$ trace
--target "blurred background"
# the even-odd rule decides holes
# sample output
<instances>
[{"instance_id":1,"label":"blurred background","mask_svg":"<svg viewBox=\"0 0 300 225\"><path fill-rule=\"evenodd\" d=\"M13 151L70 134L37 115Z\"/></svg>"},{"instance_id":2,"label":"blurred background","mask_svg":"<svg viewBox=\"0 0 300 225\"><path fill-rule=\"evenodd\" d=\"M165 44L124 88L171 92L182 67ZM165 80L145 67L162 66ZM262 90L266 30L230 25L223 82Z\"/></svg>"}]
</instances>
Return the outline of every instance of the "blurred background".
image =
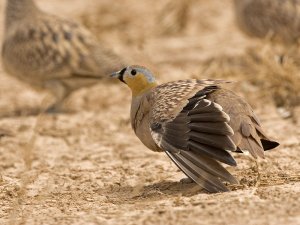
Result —
<instances>
[{"instance_id":1,"label":"blurred background","mask_svg":"<svg viewBox=\"0 0 300 225\"><path fill-rule=\"evenodd\" d=\"M129 120L131 93L123 84L116 82L108 85L100 82L95 86L79 90L70 97L67 105L75 113L53 115L31 116L40 106L47 93L40 93L7 75L0 64L0 127L10 131L12 136L0 138L0 223L21 224L59 223L86 224L136 224L156 224L175 221L193 225L196 219L205 223L223 224L224 220L237 224L245 223L255 217L260 224L273 224L280 222L294 224L299 216L299 201L295 202L300 191L300 133L299 129L300 97L300 78L299 47L287 46L270 39L250 37L237 27L232 0L163 0L124 0L120 1L102 0L85 1L79 0L35 0L42 10L50 13L78 21L96 35L99 41L110 47L119 54L130 58L132 64L144 65L154 71L160 82L191 78L201 79L214 78L235 81L227 87L247 99L261 119L267 133L281 143L281 147L267 154L267 160L260 162L261 178L261 187L256 187L257 171L248 156L237 155L238 167L229 169L241 182L240 186L232 187L235 192L215 195L208 195L192 185L183 185L177 182L183 176L163 154L152 153L139 142L131 130ZM5 0L0 0L0 29L3 30ZM232 217L232 212L240 212L236 217ZM4 32L0 32L0 41Z\"/></svg>"},{"instance_id":2,"label":"blurred background","mask_svg":"<svg viewBox=\"0 0 300 225\"><path fill-rule=\"evenodd\" d=\"M258 104L268 102L276 106L283 117L293 117L294 112L300 103L299 90L300 82L298 52L291 45L287 46L273 42L267 38L254 38L245 34L238 28L232 0L227 0L222 2L212 1L208 3L202 0L150 1L142 1L127 0L123 2L102 0L83 2L79 1L72 4L67 0L57 2L53 1L49 2L41 0L37 1L41 8L48 12L61 16L79 21L95 34L101 43L105 43L118 53L130 58L133 64L139 64L147 66L154 71L162 82L179 79L192 78L219 78L237 81L235 89L245 95L254 107ZM1 95L6 95L5 99L1 99L0 114L5 115L29 111L37 105L41 97L32 92L18 83L5 78L5 74L1 76L0 91ZM82 101L93 101L99 96L89 89L88 93L82 92L84 98L79 97ZM100 104L86 104L82 102L77 102L72 106L82 108L82 104L87 108L97 109ZM14 86L19 92L20 96L11 91ZM5 1L1 1L1 10L3 14ZM3 15L0 19L3 25Z\"/></svg>"}]
</instances>

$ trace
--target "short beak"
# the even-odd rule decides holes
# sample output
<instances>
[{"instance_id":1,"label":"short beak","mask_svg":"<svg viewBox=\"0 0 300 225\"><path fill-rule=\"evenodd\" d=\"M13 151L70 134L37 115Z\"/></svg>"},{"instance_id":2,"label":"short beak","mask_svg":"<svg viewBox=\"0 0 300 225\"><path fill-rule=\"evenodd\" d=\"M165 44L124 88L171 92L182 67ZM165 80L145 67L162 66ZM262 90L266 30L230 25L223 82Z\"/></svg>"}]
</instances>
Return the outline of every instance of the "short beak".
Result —
<instances>
[{"instance_id":1,"label":"short beak","mask_svg":"<svg viewBox=\"0 0 300 225\"><path fill-rule=\"evenodd\" d=\"M123 79L124 71L125 73L126 68L123 68L123 69L117 72L112 73L110 76L112 78L117 78L121 81L125 83Z\"/></svg>"},{"instance_id":2,"label":"short beak","mask_svg":"<svg viewBox=\"0 0 300 225\"><path fill-rule=\"evenodd\" d=\"M120 72L122 71L117 71L119 72L115 72L111 74L110 75L111 78L118 78L119 79L121 75Z\"/></svg>"}]
</instances>

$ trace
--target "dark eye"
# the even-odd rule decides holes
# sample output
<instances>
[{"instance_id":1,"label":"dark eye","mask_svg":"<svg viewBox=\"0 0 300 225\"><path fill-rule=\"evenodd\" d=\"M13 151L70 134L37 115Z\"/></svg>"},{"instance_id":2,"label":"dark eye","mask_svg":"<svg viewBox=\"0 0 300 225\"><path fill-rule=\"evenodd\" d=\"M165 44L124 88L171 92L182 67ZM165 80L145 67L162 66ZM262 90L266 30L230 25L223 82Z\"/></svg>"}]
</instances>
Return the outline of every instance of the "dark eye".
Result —
<instances>
[{"instance_id":1,"label":"dark eye","mask_svg":"<svg viewBox=\"0 0 300 225\"><path fill-rule=\"evenodd\" d=\"M133 69L131 72L131 75L134 75L132 76L136 75L137 71L136 73L136 70Z\"/></svg>"}]
</instances>

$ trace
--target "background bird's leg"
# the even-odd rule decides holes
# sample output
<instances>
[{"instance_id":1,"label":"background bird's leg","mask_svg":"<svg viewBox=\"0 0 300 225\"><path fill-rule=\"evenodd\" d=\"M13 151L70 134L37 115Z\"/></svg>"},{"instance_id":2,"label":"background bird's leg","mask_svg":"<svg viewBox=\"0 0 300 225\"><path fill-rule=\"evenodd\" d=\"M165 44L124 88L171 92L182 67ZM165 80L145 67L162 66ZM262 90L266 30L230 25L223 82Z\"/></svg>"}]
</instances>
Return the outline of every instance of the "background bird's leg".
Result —
<instances>
[{"instance_id":1,"label":"background bird's leg","mask_svg":"<svg viewBox=\"0 0 300 225\"><path fill-rule=\"evenodd\" d=\"M61 82L57 80L50 80L45 83L45 88L46 88L54 95L55 99L55 103L49 106L49 102L47 102L48 104L46 107L46 108L41 109L45 112L50 113L58 113L63 111L63 105L64 101L69 95L70 94L67 87Z\"/></svg>"}]
</instances>

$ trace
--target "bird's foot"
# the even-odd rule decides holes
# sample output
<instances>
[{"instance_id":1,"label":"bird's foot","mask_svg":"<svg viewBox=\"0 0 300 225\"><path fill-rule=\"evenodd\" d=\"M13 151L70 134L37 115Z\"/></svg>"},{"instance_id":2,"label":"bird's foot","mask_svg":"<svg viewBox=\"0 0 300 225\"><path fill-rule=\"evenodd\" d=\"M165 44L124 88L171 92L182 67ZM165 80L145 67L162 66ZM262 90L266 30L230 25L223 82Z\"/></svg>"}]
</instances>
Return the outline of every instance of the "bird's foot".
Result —
<instances>
[{"instance_id":1,"label":"bird's foot","mask_svg":"<svg viewBox=\"0 0 300 225\"><path fill-rule=\"evenodd\" d=\"M45 110L45 113L48 114L58 114L63 112L60 107L57 107L57 105L53 105L51 106Z\"/></svg>"},{"instance_id":2,"label":"bird's foot","mask_svg":"<svg viewBox=\"0 0 300 225\"><path fill-rule=\"evenodd\" d=\"M180 183L185 184L190 184L195 182L190 178L188 177L186 178L182 178L180 181Z\"/></svg>"}]
</instances>

